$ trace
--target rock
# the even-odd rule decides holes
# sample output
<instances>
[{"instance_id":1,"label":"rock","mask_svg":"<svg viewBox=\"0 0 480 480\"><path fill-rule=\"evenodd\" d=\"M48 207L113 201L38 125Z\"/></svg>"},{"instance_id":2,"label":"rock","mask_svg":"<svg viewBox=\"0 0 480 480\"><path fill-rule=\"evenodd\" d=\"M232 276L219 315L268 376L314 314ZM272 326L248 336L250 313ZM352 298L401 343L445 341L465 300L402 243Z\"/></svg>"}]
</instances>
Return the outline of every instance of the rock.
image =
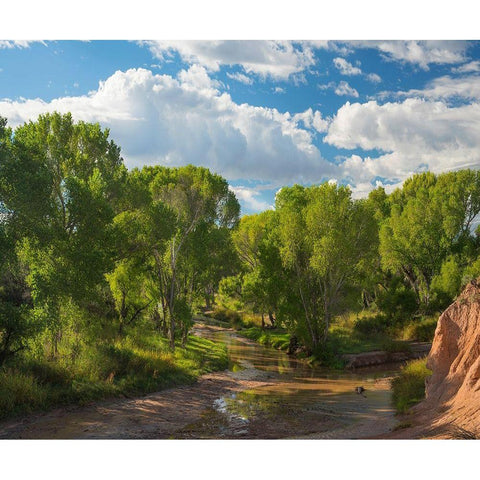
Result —
<instances>
[{"instance_id":1,"label":"rock","mask_svg":"<svg viewBox=\"0 0 480 480\"><path fill-rule=\"evenodd\" d=\"M453 304L448 307L439 319L430 353L427 359L427 366L433 373L426 383L426 400L415 409L421 412L429 412L430 422L433 428L450 427L454 426L470 432L480 432L480 286L475 282L471 282Z\"/></svg>"}]
</instances>

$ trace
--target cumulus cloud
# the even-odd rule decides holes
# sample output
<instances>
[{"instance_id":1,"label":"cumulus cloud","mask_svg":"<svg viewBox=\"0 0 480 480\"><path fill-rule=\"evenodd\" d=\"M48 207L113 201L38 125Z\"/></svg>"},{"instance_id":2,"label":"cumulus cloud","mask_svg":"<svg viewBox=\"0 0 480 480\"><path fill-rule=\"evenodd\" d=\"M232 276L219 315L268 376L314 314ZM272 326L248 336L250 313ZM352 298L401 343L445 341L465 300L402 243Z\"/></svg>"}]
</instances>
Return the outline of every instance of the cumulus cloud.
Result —
<instances>
[{"instance_id":1,"label":"cumulus cloud","mask_svg":"<svg viewBox=\"0 0 480 480\"><path fill-rule=\"evenodd\" d=\"M339 148L352 149L358 148L368 151L376 150L383 152L378 157L353 155L345 160L340 166L342 171L339 175L355 184L365 184L372 181L372 189L376 179L388 179L390 183L401 182L413 173L427 169L438 172L462 168L478 168L480 164L480 104L476 103L454 107L450 107L443 102L410 98L402 102L379 104L374 100L363 104L347 102L337 113L330 124L324 141Z\"/></svg>"},{"instance_id":2,"label":"cumulus cloud","mask_svg":"<svg viewBox=\"0 0 480 480\"><path fill-rule=\"evenodd\" d=\"M370 73L366 76L368 80L374 83L380 83L382 80L380 76L378 74L374 73Z\"/></svg>"},{"instance_id":3,"label":"cumulus cloud","mask_svg":"<svg viewBox=\"0 0 480 480\"><path fill-rule=\"evenodd\" d=\"M273 209L273 205L263 200L260 200L256 197L260 196L261 192L257 189L249 187L243 186L229 186L230 190L234 192L238 200L245 206L247 210L254 211L263 211L269 209Z\"/></svg>"},{"instance_id":4,"label":"cumulus cloud","mask_svg":"<svg viewBox=\"0 0 480 480\"><path fill-rule=\"evenodd\" d=\"M397 92L396 95L409 97L414 96L418 96L431 99L446 99L461 98L471 100L480 99L480 75L476 74L454 78L448 75L437 78L428 83L425 89L412 89L406 92Z\"/></svg>"},{"instance_id":5,"label":"cumulus cloud","mask_svg":"<svg viewBox=\"0 0 480 480\"><path fill-rule=\"evenodd\" d=\"M315 130L318 132L323 132L327 131L328 127L328 121L325 119L323 119L321 113L318 111L314 111L310 108L303 112L295 114L292 118L296 125L301 121L306 128Z\"/></svg>"},{"instance_id":6,"label":"cumulus cloud","mask_svg":"<svg viewBox=\"0 0 480 480\"><path fill-rule=\"evenodd\" d=\"M336 95L343 96L352 96L358 98L359 96L357 90L349 85L348 82L342 81L340 81L334 90Z\"/></svg>"},{"instance_id":7,"label":"cumulus cloud","mask_svg":"<svg viewBox=\"0 0 480 480\"><path fill-rule=\"evenodd\" d=\"M98 89L83 96L57 98L49 102L33 99L18 101L0 100L0 111L13 126L35 118L41 113L55 111L72 113L76 119L100 123L111 130L111 136L121 146L128 167L157 164L177 166L192 163L206 166L230 179L246 178L269 181L279 185L294 181L319 181L332 173L333 165L323 159L318 149L312 142L313 132L299 126L299 119L287 112L282 113L275 109L235 103L228 94L218 90L218 83L211 79L205 69L197 65L183 71L175 78L168 75L155 75L146 69L132 69L125 72L119 71L100 84ZM304 116L313 128L325 129L320 113L311 112Z\"/></svg>"},{"instance_id":8,"label":"cumulus cloud","mask_svg":"<svg viewBox=\"0 0 480 480\"><path fill-rule=\"evenodd\" d=\"M270 77L274 79L285 79L294 74L302 71L315 63L313 51L310 45L284 41L251 40L247 41L226 40L228 41L153 41L141 42L149 47L152 54L161 60L165 60L175 52L187 63L197 63L212 71L218 71L222 65L239 65L248 73L256 74L263 78Z\"/></svg>"},{"instance_id":9,"label":"cumulus cloud","mask_svg":"<svg viewBox=\"0 0 480 480\"><path fill-rule=\"evenodd\" d=\"M359 68L354 66L346 60L344 58L338 57L333 60L334 66L339 70L341 74L349 76L362 74L362 70Z\"/></svg>"},{"instance_id":10,"label":"cumulus cloud","mask_svg":"<svg viewBox=\"0 0 480 480\"><path fill-rule=\"evenodd\" d=\"M464 41L435 41L431 40L419 41L410 40L406 41L390 40L385 41L351 41L347 43L356 48L373 48L378 50L383 53L386 59L400 61L417 65L423 69L428 70L430 64L457 64L466 61L466 51L468 47L468 42Z\"/></svg>"}]
</instances>

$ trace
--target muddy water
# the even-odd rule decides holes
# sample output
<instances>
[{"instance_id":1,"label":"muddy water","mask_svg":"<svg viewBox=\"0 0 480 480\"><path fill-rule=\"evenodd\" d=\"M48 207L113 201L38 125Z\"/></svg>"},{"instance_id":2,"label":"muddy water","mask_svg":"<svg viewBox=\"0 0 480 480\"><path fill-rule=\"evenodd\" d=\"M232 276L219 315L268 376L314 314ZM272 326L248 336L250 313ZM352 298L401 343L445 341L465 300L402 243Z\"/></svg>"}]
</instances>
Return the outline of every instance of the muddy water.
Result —
<instances>
[{"instance_id":1,"label":"muddy water","mask_svg":"<svg viewBox=\"0 0 480 480\"><path fill-rule=\"evenodd\" d=\"M260 388L220 396L213 403L212 407L205 411L200 420L185 427L176 434L175 438L362 438L375 436L389 431L395 424L394 410L391 405L390 379L398 370L398 365L353 372L346 372L312 367L277 350L264 347L236 335L233 331L211 327L203 327L196 333L215 341L225 343L228 347L233 375L244 379L257 378L264 382ZM356 386L365 387L365 397L354 392Z\"/></svg>"}]
</instances>

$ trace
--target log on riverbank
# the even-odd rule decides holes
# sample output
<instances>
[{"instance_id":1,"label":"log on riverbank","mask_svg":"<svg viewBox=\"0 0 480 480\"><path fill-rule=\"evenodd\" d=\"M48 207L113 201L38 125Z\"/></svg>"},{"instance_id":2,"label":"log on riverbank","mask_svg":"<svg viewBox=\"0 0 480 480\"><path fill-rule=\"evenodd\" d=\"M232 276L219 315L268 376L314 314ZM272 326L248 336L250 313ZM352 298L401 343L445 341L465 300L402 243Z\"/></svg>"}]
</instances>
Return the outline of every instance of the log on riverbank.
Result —
<instances>
[{"instance_id":1,"label":"log on riverbank","mask_svg":"<svg viewBox=\"0 0 480 480\"><path fill-rule=\"evenodd\" d=\"M345 354L341 357L346 363L346 368L352 369L379 365L388 363L401 362L413 359L421 358L427 356L431 347L431 343L423 342L410 343L410 351L400 352L375 351L359 353L360 354Z\"/></svg>"}]
</instances>

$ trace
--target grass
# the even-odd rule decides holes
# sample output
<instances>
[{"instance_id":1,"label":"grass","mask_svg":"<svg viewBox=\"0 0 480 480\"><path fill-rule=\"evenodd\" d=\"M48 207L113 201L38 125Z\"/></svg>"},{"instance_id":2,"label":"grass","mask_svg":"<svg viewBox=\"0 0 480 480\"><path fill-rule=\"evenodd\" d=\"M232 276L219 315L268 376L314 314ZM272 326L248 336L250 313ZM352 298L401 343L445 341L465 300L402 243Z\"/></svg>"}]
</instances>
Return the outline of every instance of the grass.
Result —
<instances>
[{"instance_id":1,"label":"grass","mask_svg":"<svg viewBox=\"0 0 480 480\"><path fill-rule=\"evenodd\" d=\"M392 384L392 400L398 413L405 413L414 405L425 399L425 379L430 376L432 372L426 367L426 358L409 362L403 367L399 376L393 379Z\"/></svg>"},{"instance_id":2,"label":"grass","mask_svg":"<svg viewBox=\"0 0 480 480\"><path fill-rule=\"evenodd\" d=\"M282 350L287 350L290 342L290 334L285 330L280 328L272 329L267 329L263 330L259 327L251 327L240 330L238 333L265 346L266 346Z\"/></svg>"},{"instance_id":3,"label":"grass","mask_svg":"<svg viewBox=\"0 0 480 480\"><path fill-rule=\"evenodd\" d=\"M417 320L407 323L403 329L402 328L401 337L406 340L412 340L424 342L432 342L434 337L435 331L438 321L439 315L424 316Z\"/></svg>"},{"instance_id":4,"label":"grass","mask_svg":"<svg viewBox=\"0 0 480 480\"><path fill-rule=\"evenodd\" d=\"M15 363L0 369L0 419L50 409L57 406L72 404L84 405L96 400L117 396L141 395L178 385L192 383L202 374L228 368L228 359L226 347L201 338L191 336L185 349L177 348L173 354L168 348L167 341L157 335L134 340L128 337L112 344L87 347L76 359L62 358L52 361L42 358L28 357L18 358Z\"/></svg>"}]
</instances>

